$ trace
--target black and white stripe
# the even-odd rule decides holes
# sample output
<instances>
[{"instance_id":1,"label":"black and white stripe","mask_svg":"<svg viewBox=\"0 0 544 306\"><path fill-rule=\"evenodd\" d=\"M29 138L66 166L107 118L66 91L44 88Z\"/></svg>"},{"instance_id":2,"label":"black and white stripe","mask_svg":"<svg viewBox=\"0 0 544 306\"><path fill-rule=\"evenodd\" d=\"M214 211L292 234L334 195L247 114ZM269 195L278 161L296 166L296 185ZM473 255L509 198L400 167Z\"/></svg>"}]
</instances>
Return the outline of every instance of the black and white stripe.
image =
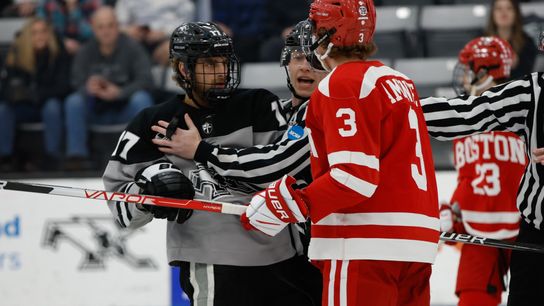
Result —
<instances>
[{"instance_id":1,"label":"black and white stripe","mask_svg":"<svg viewBox=\"0 0 544 306\"><path fill-rule=\"evenodd\" d=\"M121 227L126 228L128 224L132 221L132 215L130 211L130 206L134 204L132 204L125 202L119 201L115 201L115 205L117 213L116 219L121 226ZM127 184L119 191L126 193L130 192L132 188L136 186L137 188L136 183L132 182Z\"/></svg>"},{"instance_id":2,"label":"black and white stripe","mask_svg":"<svg viewBox=\"0 0 544 306\"><path fill-rule=\"evenodd\" d=\"M308 136L305 132L301 138L294 140L289 138L288 133L291 127L297 125L304 129L305 125L306 110L308 102L307 100L292 112L289 119L288 130L275 142L269 145L238 149L232 148L214 147L212 154L208 155L206 159L208 166L213 168L222 176L231 178L237 181L249 182L258 186L264 189L270 183L279 179L286 174L296 177L298 185L305 185L309 183L311 179L310 166L310 157L308 141ZM281 104L286 105L284 109L290 107L290 100L286 100Z\"/></svg>"},{"instance_id":3,"label":"black and white stripe","mask_svg":"<svg viewBox=\"0 0 544 306\"><path fill-rule=\"evenodd\" d=\"M500 130L506 130L516 133L525 141L528 154L534 149L544 147L544 90L544 73L540 72L528 75L521 79L516 80L491 88L480 96L466 96L449 99L443 98L429 98L421 100L426 122L430 135L440 140L448 140L487 131ZM543 223L544 177L544 166L535 163L531 163L529 158L529 163L522 179L518 192L517 205L524 219L538 229L544 229Z\"/></svg>"}]
</instances>

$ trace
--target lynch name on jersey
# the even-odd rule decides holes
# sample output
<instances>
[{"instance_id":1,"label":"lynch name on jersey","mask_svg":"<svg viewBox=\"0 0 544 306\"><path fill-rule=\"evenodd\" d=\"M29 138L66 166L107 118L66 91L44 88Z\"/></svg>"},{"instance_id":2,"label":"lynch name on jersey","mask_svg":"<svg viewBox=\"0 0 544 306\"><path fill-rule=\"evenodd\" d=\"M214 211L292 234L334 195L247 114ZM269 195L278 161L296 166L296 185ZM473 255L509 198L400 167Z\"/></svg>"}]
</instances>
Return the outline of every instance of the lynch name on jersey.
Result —
<instances>
[{"instance_id":1,"label":"lynch name on jersey","mask_svg":"<svg viewBox=\"0 0 544 306\"><path fill-rule=\"evenodd\" d=\"M416 99L414 92L415 89L413 84L409 83L402 79L398 78L392 78L394 79L389 79L385 81L385 83L389 89L389 90L382 84L383 88L391 102L393 104L400 101L404 98L415 104L419 107L419 99Z\"/></svg>"}]
</instances>

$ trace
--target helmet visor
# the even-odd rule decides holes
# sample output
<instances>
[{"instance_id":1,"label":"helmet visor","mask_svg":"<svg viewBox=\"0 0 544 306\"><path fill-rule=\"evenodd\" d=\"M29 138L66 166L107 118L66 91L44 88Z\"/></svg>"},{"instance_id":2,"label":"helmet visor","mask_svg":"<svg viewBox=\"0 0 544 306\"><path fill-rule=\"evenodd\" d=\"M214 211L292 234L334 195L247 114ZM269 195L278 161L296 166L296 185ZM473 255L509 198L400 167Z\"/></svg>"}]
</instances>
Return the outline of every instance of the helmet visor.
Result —
<instances>
[{"instance_id":1,"label":"helmet visor","mask_svg":"<svg viewBox=\"0 0 544 306\"><path fill-rule=\"evenodd\" d=\"M329 36L325 36L318 40L316 35L314 33L314 22L310 20L305 20L302 25L300 36L300 43L301 49L305 55L308 62L313 69L320 71L326 71L319 60L314 52L322 41Z\"/></svg>"},{"instance_id":2,"label":"helmet visor","mask_svg":"<svg viewBox=\"0 0 544 306\"><path fill-rule=\"evenodd\" d=\"M288 66L291 62L294 62L299 64L303 64L306 60L306 56L301 47L297 46L288 47L290 46L288 46L283 48L282 55L280 65L282 67Z\"/></svg>"}]
</instances>

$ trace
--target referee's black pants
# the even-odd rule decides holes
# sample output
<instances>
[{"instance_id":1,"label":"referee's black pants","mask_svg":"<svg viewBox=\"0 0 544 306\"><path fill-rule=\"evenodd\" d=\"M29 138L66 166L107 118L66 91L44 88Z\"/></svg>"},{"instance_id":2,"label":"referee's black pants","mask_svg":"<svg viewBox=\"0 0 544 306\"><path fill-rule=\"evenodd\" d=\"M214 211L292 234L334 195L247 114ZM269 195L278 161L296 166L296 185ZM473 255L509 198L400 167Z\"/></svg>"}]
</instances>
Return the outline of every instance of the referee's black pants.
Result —
<instances>
[{"instance_id":1,"label":"referee's black pants","mask_svg":"<svg viewBox=\"0 0 544 306\"><path fill-rule=\"evenodd\" d=\"M540 306L544 305L544 254L520 251L513 251L512 253L510 269L511 273L510 285L509 286L508 306ZM521 242L536 244L544 246L544 230L538 230L522 220L521 222L519 234L516 241Z\"/></svg>"}]
</instances>

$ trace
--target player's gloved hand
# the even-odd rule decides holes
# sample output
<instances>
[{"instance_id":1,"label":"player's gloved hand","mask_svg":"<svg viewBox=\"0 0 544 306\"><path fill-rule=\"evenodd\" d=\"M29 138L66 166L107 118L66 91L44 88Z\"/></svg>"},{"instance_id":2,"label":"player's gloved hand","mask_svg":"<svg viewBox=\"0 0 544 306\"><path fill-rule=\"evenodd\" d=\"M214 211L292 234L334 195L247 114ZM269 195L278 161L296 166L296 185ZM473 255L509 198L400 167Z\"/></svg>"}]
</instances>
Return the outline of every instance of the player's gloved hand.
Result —
<instances>
[{"instance_id":1,"label":"player's gloved hand","mask_svg":"<svg viewBox=\"0 0 544 306\"><path fill-rule=\"evenodd\" d=\"M191 182L187 177L183 175L182 171L173 164L169 162L159 162L139 170L135 176L135 182L141 189L142 194L175 198L182 199L193 199L195 194L194 188ZM151 212L155 218L166 219L169 221L175 221L180 224L189 219L193 211L190 209L183 209L150 205L143 204L142 208L147 211Z\"/></svg>"},{"instance_id":2,"label":"player's gloved hand","mask_svg":"<svg viewBox=\"0 0 544 306\"><path fill-rule=\"evenodd\" d=\"M453 231L454 221L453 212L451 206L447 203L442 203L440 207L439 213L440 221L440 230L443 232L451 232Z\"/></svg>"},{"instance_id":3,"label":"player's gloved hand","mask_svg":"<svg viewBox=\"0 0 544 306\"><path fill-rule=\"evenodd\" d=\"M448 203L442 203L440 207L440 228L442 232L457 232L459 233L463 226L462 225L461 214L460 209L458 203L454 202L452 206ZM445 242L446 244L451 245L455 245L457 242Z\"/></svg>"},{"instance_id":4,"label":"player's gloved hand","mask_svg":"<svg viewBox=\"0 0 544 306\"><path fill-rule=\"evenodd\" d=\"M242 224L246 230L255 229L260 231L270 236L275 236L290 223L305 222L308 216L308 210L306 205L300 196L295 191L292 186L296 181L292 176L284 176L283 178L271 184L264 190L254 195L246 211L241 217Z\"/></svg>"}]
</instances>

